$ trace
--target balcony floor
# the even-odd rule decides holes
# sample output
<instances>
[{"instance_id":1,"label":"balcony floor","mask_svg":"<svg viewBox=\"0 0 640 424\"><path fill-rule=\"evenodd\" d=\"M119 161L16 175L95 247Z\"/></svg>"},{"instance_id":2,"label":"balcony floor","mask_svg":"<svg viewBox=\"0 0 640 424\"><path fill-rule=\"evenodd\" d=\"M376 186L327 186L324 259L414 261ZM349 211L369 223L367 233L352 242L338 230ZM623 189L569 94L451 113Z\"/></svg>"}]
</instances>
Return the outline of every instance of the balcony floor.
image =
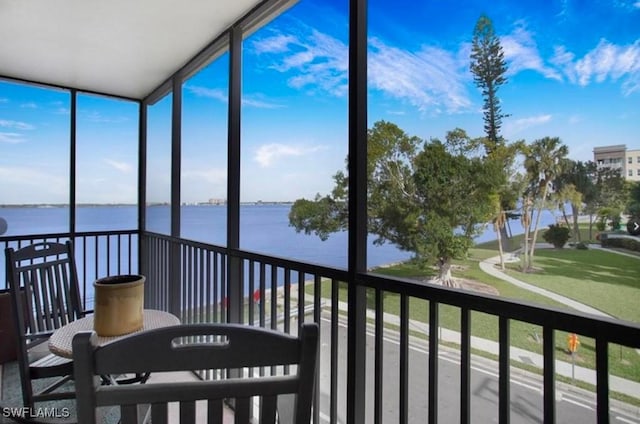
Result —
<instances>
[{"instance_id":1,"label":"balcony floor","mask_svg":"<svg viewBox=\"0 0 640 424\"><path fill-rule=\"evenodd\" d=\"M0 413L0 423L14 423L15 421L5 417L5 408L20 408L22 399L21 395L20 382L16 362L12 361L4 364L0 364L0 407L3 413ZM45 421L48 422L64 423L73 422L72 418L75 418L75 401L71 400L60 401L43 403L36 405L36 408L53 408L49 411L59 411L60 415L68 408L72 417L67 420L63 419L53 421ZM188 372L172 372L170 373L162 373L152 374L147 384L151 384L170 381L172 382L193 380L197 379L194 375ZM119 421L119 413L113 408L104 408L101 424L117 424ZM179 423L177 405L169 405L169 423ZM232 423L234 418L232 410L225 408L224 413L224 423ZM198 407L198 417L202 414L202 419L198 418L197 423L206 421L205 414L206 410Z\"/></svg>"}]
</instances>

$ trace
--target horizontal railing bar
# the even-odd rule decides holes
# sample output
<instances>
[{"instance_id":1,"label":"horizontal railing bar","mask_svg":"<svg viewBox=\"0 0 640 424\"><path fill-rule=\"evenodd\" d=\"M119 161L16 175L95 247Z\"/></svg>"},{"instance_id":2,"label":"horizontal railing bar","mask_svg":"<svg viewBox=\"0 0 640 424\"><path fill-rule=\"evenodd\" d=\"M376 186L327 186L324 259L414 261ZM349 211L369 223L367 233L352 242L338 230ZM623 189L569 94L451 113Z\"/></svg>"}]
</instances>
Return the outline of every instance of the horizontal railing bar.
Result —
<instances>
[{"instance_id":1,"label":"horizontal railing bar","mask_svg":"<svg viewBox=\"0 0 640 424\"><path fill-rule=\"evenodd\" d=\"M67 239L71 237L75 238L82 237L112 236L119 235L131 235L138 234L139 230L109 230L107 231L92 231L76 232L72 235L69 233L46 233L40 234L16 235L0 236L0 243L34 240L49 239Z\"/></svg>"},{"instance_id":2,"label":"horizontal railing bar","mask_svg":"<svg viewBox=\"0 0 640 424\"><path fill-rule=\"evenodd\" d=\"M300 262L285 258L274 256L270 256L250 251L233 249L229 249L228 254L232 256L236 256L246 260L252 260L260 262L266 262L274 266L297 271L307 274L321 274L324 278L331 279L335 279L343 281L347 281L348 277L347 269L333 268L317 264L306 262Z\"/></svg>"},{"instance_id":3,"label":"horizontal railing bar","mask_svg":"<svg viewBox=\"0 0 640 424\"><path fill-rule=\"evenodd\" d=\"M348 277L347 270L342 268L335 268L307 262L301 262L277 256L272 256L250 251L238 249L229 249L225 247L206 243L183 239L162 234L145 231L143 235L182 244L188 244L188 245L222 253L246 260L252 260L260 263L264 262L277 267L293 270L307 274L320 274L325 278L346 281Z\"/></svg>"},{"instance_id":4,"label":"horizontal railing bar","mask_svg":"<svg viewBox=\"0 0 640 424\"><path fill-rule=\"evenodd\" d=\"M229 250L225 247L202 242L175 237L164 234L156 233L148 231L143 231L142 236L162 240L167 242L190 246L195 248L202 249L214 252L227 254Z\"/></svg>"}]
</instances>

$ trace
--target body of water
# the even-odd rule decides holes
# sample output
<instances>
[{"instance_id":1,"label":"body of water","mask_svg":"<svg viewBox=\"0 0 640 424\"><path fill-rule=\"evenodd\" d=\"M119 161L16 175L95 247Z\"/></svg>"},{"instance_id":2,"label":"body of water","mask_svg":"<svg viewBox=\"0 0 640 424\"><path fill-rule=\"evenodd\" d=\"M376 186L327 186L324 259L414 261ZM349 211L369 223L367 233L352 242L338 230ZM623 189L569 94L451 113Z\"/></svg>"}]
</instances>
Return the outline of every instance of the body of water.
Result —
<instances>
[{"instance_id":1,"label":"body of water","mask_svg":"<svg viewBox=\"0 0 640 424\"><path fill-rule=\"evenodd\" d=\"M242 205L240 217L240 247L246 250L329 266L347 268L348 236L346 232L333 233L325 242L313 234L297 233L294 228L289 226L288 216L291 204L263 204L259 205ZM0 216L8 222L5 236L64 232L68 231L69 208L63 207L25 207L15 208L0 208ZM226 238L226 206L197 206L181 207L181 236L187 239L224 246ZM77 208L77 231L127 230L137 228L137 208L133 206L88 206ZM373 267L405 260L411 257L410 252L405 252L390 244L374 245L374 235L369 237L367 267ZM147 209L147 228L151 231L169 234L169 206L154 206ZM476 238L476 244L496 239L496 235L491 226L487 226L486 230ZM545 211L541 219L540 227L545 228L551 223L555 222L555 218L549 211ZM514 220L509 222L510 231L515 235L524 232L519 221Z\"/></svg>"},{"instance_id":2,"label":"body of water","mask_svg":"<svg viewBox=\"0 0 640 424\"><path fill-rule=\"evenodd\" d=\"M313 234L297 233L294 228L289 226L288 216L291 206L287 204L245 205L241 207L240 222L240 247L245 250L331 267L347 268L348 232L333 233L325 242ZM0 208L0 216L8 223L5 236L56 233L68 232L69 209L65 207L32 207L10 208ZM222 246L226 244L226 206L197 206L181 207L181 236L187 239ZM87 206L77 208L77 231L131 230L137 227L137 208L133 206ZM375 236L369 236L367 251L367 264L368 268L408 260L413 254L401 250L389 243L374 245ZM168 206L155 206L147 208L147 228L152 231L168 235L170 224ZM78 263L79 272L88 276L105 274L104 272L96 273L93 263L84 264ZM492 228L488 225L486 230L476 239L477 243L494 240L496 236ZM556 219L547 211L541 220L541 229ZM523 233L519 221L510 221L510 230L515 234ZM89 280L87 287L87 307L93 303L93 288ZM101 269L107 265L97 264ZM113 244L111 250L118 247ZM4 255L0 262L4 264Z\"/></svg>"}]
</instances>

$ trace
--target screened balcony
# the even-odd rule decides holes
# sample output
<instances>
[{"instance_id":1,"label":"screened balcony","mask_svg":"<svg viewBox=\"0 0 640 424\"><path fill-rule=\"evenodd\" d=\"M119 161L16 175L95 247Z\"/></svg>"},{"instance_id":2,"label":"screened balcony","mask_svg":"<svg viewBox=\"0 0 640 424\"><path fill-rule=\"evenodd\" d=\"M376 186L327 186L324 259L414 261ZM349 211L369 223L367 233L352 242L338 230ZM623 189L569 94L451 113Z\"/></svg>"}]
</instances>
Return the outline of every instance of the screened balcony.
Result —
<instances>
[{"instance_id":1,"label":"screened balcony","mask_svg":"<svg viewBox=\"0 0 640 424\"><path fill-rule=\"evenodd\" d=\"M145 306L174 313L184 322L234 322L294 332L302 321L319 322L322 340L314 409L314 423L451 422L572 422L576 417L587 422L640 422L637 408L620 412L620 400L611 393L624 390L610 374L611 345L640 349L640 325L466 290L447 288L383 275L369 268L370 243L367 226L367 0L351 0L348 4L348 94L345 106L349 185L348 227L345 238L346 261L342 267L247 249L242 241L243 138L246 132L242 73L251 72L243 60L243 45L251 35L294 6L294 2L274 0L261 1L211 2L176 11L170 2L115 2L96 11L97 5L69 0L50 5L9 2L0 19L0 37L14 41L0 48L0 78L7 84L47 89L68 99L67 129L63 163L56 165L64 177L68 198L56 231L0 235L0 247L19 246L41 240L73 240L86 308L92 308L91 283L99 277L124 273L140 273L146 275ZM92 152L76 142L84 130L78 105L96 98L122 102L136 123L128 151L137 157L136 216L128 222L109 222L102 231L83 227L80 192L95 187L83 187L85 175L91 174ZM224 123L213 150L225 157L224 223L217 243L202 241L198 233L185 235L184 206L189 184L184 156L190 147L185 139L185 87L194 87L191 78L212 65L227 84L222 115L213 113L210 119ZM560 370L556 339L561 331L595 339L595 369L585 396L591 396L594 407L577 413L561 401L569 377ZM513 323L530 323L540 328L542 362L529 364L524 384L521 371L512 363L520 360L510 342ZM493 351L481 356L472 336L474 316L491 315L499 337ZM439 310L452 307L459 316L455 336L443 330ZM95 27L95 15L122 25ZM164 190L166 201L159 213L155 190ZM397 313L388 313L389 303L398 304ZM627 396L640 398L633 385ZM159 160L156 153L164 147L167 155ZM157 182L160 174L166 178L166 185ZM286 111L282 109L281 120L286 123ZM425 319L413 318L418 310Z\"/></svg>"}]
</instances>

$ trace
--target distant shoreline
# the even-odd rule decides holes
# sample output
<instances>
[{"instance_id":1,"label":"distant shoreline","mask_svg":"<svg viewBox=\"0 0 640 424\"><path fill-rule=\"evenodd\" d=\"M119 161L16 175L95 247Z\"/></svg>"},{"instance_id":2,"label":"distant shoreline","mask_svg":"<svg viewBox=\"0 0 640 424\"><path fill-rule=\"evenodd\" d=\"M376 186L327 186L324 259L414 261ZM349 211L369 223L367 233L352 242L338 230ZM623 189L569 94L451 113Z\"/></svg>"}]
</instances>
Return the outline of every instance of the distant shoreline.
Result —
<instances>
[{"instance_id":1,"label":"distant shoreline","mask_svg":"<svg viewBox=\"0 0 640 424\"><path fill-rule=\"evenodd\" d=\"M68 208L70 204L58 204L44 203L42 204L1 204L0 209L5 208ZM101 203L80 203L75 205L78 207L137 207L137 204L121 203L109 203L105 204ZM240 202L240 206L247 206L282 205L292 205L294 201L256 201L254 202ZM199 202L201 203L182 203L181 206L227 206L227 202L219 203ZM146 205L146 207L169 206L171 205L168 203L151 203Z\"/></svg>"}]
</instances>

